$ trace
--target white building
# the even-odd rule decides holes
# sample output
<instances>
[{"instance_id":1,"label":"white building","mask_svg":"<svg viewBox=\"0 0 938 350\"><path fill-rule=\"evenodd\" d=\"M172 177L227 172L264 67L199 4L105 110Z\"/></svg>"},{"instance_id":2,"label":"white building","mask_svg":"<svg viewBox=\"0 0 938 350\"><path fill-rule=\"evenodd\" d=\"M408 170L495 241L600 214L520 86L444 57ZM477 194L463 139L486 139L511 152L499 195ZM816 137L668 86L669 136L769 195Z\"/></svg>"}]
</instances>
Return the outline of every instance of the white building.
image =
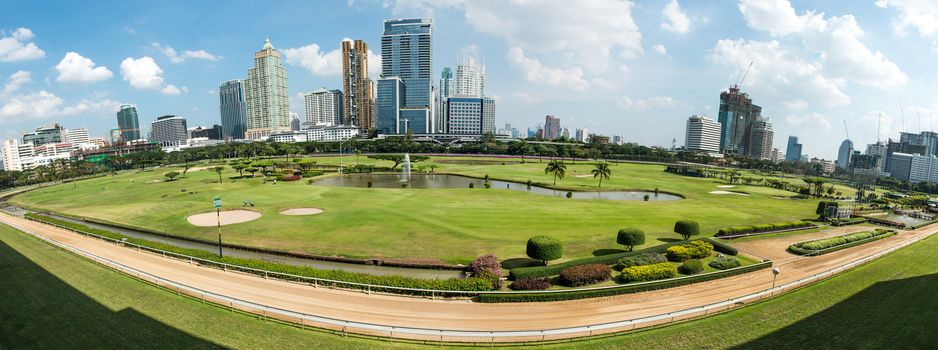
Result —
<instances>
[{"instance_id":1,"label":"white building","mask_svg":"<svg viewBox=\"0 0 938 350\"><path fill-rule=\"evenodd\" d=\"M162 146L172 146L184 144L188 138L188 131L186 119L179 116L171 115L165 115L157 118L151 125L150 140L158 143Z\"/></svg>"},{"instance_id":2,"label":"white building","mask_svg":"<svg viewBox=\"0 0 938 350\"><path fill-rule=\"evenodd\" d=\"M589 133L588 129L584 128L577 128L575 131L575 141L585 143L589 142Z\"/></svg>"},{"instance_id":3,"label":"white building","mask_svg":"<svg viewBox=\"0 0 938 350\"><path fill-rule=\"evenodd\" d=\"M352 126L328 126L324 127L314 127L298 131L278 133L270 136L270 140L277 142L307 142L311 141L318 142L325 142L344 141L356 137L361 133L359 128Z\"/></svg>"},{"instance_id":4,"label":"white building","mask_svg":"<svg viewBox=\"0 0 938 350\"><path fill-rule=\"evenodd\" d=\"M68 143L75 145L90 143L90 139L88 131L86 128L78 128L74 129L64 129L62 133L62 141Z\"/></svg>"},{"instance_id":5,"label":"white building","mask_svg":"<svg viewBox=\"0 0 938 350\"><path fill-rule=\"evenodd\" d=\"M248 77L243 83L246 108L246 131L245 138L253 140L265 138L274 133L290 130L289 101L287 72L282 63L281 53L276 51L268 39L264 44L261 50L254 53L255 66L248 70Z\"/></svg>"},{"instance_id":6,"label":"white building","mask_svg":"<svg viewBox=\"0 0 938 350\"><path fill-rule=\"evenodd\" d=\"M343 112L343 93L339 90L328 90L323 88L304 95L305 115L305 123L308 125L327 126L340 125Z\"/></svg>"},{"instance_id":7,"label":"white building","mask_svg":"<svg viewBox=\"0 0 938 350\"><path fill-rule=\"evenodd\" d=\"M17 139L10 139L3 142L2 153L3 158L4 170L11 171L23 171L22 160L24 158L32 157L34 153L33 147L31 143L24 144L20 144Z\"/></svg>"},{"instance_id":8,"label":"white building","mask_svg":"<svg viewBox=\"0 0 938 350\"><path fill-rule=\"evenodd\" d=\"M447 99L445 115L447 116L446 127L446 133L452 134L471 135L480 135L488 133L495 134L495 101L490 98L474 98L452 97Z\"/></svg>"},{"instance_id":9,"label":"white building","mask_svg":"<svg viewBox=\"0 0 938 350\"><path fill-rule=\"evenodd\" d=\"M55 160L71 158L71 152L77 147L68 143L51 143L38 146L34 146L30 143L22 144L16 139L12 139L4 141L2 151L4 170L11 171L21 171L31 169L43 165L47 165Z\"/></svg>"},{"instance_id":10,"label":"white building","mask_svg":"<svg viewBox=\"0 0 938 350\"><path fill-rule=\"evenodd\" d=\"M719 152L720 148L720 142L721 124L705 116L697 115L693 115L688 119L686 128L685 149L690 150L713 152Z\"/></svg>"},{"instance_id":11,"label":"white building","mask_svg":"<svg viewBox=\"0 0 938 350\"><path fill-rule=\"evenodd\" d=\"M484 66L480 65L475 58L465 52L460 52L457 59L458 61L456 69L455 86L455 97L459 97L480 98L484 96Z\"/></svg>"}]
</instances>

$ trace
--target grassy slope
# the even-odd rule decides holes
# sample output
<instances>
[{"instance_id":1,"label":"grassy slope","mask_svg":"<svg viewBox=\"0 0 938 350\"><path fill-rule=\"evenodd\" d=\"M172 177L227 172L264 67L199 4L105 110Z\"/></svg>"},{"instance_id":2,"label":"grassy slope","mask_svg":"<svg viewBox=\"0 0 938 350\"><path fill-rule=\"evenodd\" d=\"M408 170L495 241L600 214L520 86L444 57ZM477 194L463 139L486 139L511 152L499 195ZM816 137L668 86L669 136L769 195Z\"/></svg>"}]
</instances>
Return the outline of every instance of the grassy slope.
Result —
<instances>
[{"instance_id":1,"label":"grassy slope","mask_svg":"<svg viewBox=\"0 0 938 350\"><path fill-rule=\"evenodd\" d=\"M37 190L15 197L13 201L19 204L167 232L176 235L213 239L214 229L194 227L186 222L185 216L211 210L211 198L220 193L223 197L227 208L240 207L242 197L253 201L265 215L260 220L224 227L226 242L310 253L356 257L431 258L452 262L466 262L479 255L493 253L504 259L523 256L526 238L540 234L555 236L565 243L566 258L588 257L594 250L616 248L615 233L621 227L634 226L646 230L648 244L659 244L658 238L677 237L671 231L674 221L680 218L698 219L706 233L725 226L786 221L812 217L815 204L812 200L779 200L772 197L791 193L763 187L738 187L734 189L753 193L750 197L707 194L717 188L717 180L692 178L663 173L663 166L630 164L612 165L612 178L604 182L603 189L625 188L660 189L686 195L685 201L640 202L576 200L496 189L448 189L444 190L335 188L306 185L305 181L262 185L260 178L231 181L227 177L237 175L229 168L225 174L226 182L218 185L216 175L208 171L193 172L185 179L167 183L160 181L166 169L144 172L132 172ZM545 164L534 161L526 164L488 165L439 164L438 171L523 181L550 182L552 178L543 172ZM567 178L557 183L566 187L589 190L597 188L594 178L576 178L574 174L589 174L592 164L569 164ZM313 216L286 216L278 214L280 209L306 206L324 208L326 213ZM316 158L321 163L338 163L337 158ZM354 157L346 157L345 164L354 163ZM189 195L180 189L197 192Z\"/></svg>"},{"instance_id":2,"label":"grassy slope","mask_svg":"<svg viewBox=\"0 0 938 350\"><path fill-rule=\"evenodd\" d=\"M344 337L266 322L161 291L28 237L5 226L0 226L0 277L5 282L0 291L0 348L211 348L216 347L290 349L302 348L365 349L441 348ZM593 348L597 349L748 348L758 349L829 348L929 348L938 340L938 334L932 330L938 319L938 267L934 262L938 255L938 238L932 238L822 283L761 303L727 313L677 325L589 341L523 348L566 349Z\"/></svg>"}]
</instances>

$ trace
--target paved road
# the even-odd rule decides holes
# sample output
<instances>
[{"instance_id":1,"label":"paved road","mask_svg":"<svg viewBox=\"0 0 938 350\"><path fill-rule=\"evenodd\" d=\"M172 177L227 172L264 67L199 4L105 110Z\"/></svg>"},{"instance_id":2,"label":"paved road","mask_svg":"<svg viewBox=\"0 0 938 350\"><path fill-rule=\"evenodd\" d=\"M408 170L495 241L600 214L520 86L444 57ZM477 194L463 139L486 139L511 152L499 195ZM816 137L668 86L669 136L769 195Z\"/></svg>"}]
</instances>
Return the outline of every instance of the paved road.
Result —
<instances>
[{"instance_id":1,"label":"paved road","mask_svg":"<svg viewBox=\"0 0 938 350\"><path fill-rule=\"evenodd\" d=\"M10 225L152 274L167 279L215 293L282 309L344 320L402 327L478 331L512 331L554 329L614 322L678 311L727 300L766 289L772 282L771 273L765 270L728 278L664 290L593 299L543 303L486 304L462 300L435 300L320 288L197 266L101 241L47 225L0 213L0 221ZM871 243L817 257L786 259L780 266L779 284L797 280L865 257L883 249L938 231L937 224ZM540 338L500 338L499 341L518 341L540 339ZM419 338L423 336L384 333L379 335ZM347 329L351 332L376 334L362 329ZM479 339L452 338L447 340L483 340ZM441 339L437 337L422 337L426 339Z\"/></svg>"}]
</instances>

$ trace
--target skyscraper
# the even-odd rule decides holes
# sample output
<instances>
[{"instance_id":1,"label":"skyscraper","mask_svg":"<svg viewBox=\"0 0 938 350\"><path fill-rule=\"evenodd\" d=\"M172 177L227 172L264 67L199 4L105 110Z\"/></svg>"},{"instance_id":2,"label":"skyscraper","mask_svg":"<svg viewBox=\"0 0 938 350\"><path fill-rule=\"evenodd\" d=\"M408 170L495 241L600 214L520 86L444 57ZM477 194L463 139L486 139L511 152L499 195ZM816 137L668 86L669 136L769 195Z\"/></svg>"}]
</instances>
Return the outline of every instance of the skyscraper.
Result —
<instances>
[{"instance_id":1,"label":"skyscraper","mask_svg":"<svg viewBox=\"0 0 938 350\"><path fill-rule=\"evenodd\" d=\"M441 74L440 85L440 96L442 100L448 97L452 97L455 92L453 84L453 73L450 67L444 67Z\"/></svg>"},{"instance_id":2,"label":"skyscraper","mask_svg":"<svg viewBox=\"0 0 938 350\"><path fill-rule=\"evenodd\" d=\"M283 65L280 52L276 51L268 39L266 39L262 49L254 54L255 66L248 70L248 77L244 82L244 89L247 112L246 139L263 139L275 132L290 131L290 117L289 112L287 72Z\"/></svg>"},{"instance_id":3,"label":"skyscraper","mask_svg":"<svg viewBox=\"0 0 938 350\"><path fill-rule=\"evenodd\" d=\"M343 80L344 99L340 98L343 108L339 109L340 120L335 121L334 124L339 124L355 126L362 129L368 129L376 126L376 122L373 118L373 82L368 76L368 51L367 46L363 40L350 41L346 40L342 42Z\"/></svg>"},{"instance_id":4,"label":"skyscraper","mask_svg":"<svg viewBox=\"0 0 938 350\"><path fill-rule=\"evenodd\" d=\"M304 121L310 125L329 126L341 124L341 116L343 116L343 95L341 90L328 90L323 88L304 95L305 108L306 112Z\"/></svg>"},{"instance_id":5,"label":"skyscraper","mask_svg":"<svg viewBox=\"0 0 938 350\"><path fill-rule=\"evenodd\" d=\"M88 130L85 128L75 128L73 129L64 129L62 132L62 138L64 142L74 145L86 144L90 143L90 138Z\"/></svg>"},{"instance_id":6,"label":"skyscraper","mask_svg":"<svg viewBox=\"0 0 938 350\"><path fill-rule=\"evenodd\" d=\"M455 82L455 96L460 97L472 97L479 98L484 96L484 67L479 64L474 57L465 52L460 52L457 59L457 64Z\"/></svg>"},{"instance_id":7,"label":"skyscraper","mask_svg":"<svg viewBox=\"0 0 938 350\"><path fill-rule=\"evenodd\" d=\"M446 132L451 134L472 135L480 135L490 133L495 133L495 122L494 118L495 104L495 100L488 98L472 98L452 97L447 99L447 109L446 113L449 117Z\"/></svg>"},{"instance_id":8,"label":"skyscraper","mask_svg":"<svg viewBox=\"0 0 938 350\"><path fill-rule=\"evenodd\" d=\"M789 136L786 151L785 161L800 161L802 154L802 145L798 141L798 136Z\"/></svg>"},{"instance_id":9,"label":"skyscraper","mask_svg":"<svg viewBox=\"0 0 938 350\"><path fill-rule=\"evenodd\" d=\"M764 160L770 160L772 156L774 134L771 122L766 118L760 116L751 123L750 140L747 151L750 158Z\"/></svg>"},{"instance_id":10,"label":"skyscraper","mask_svg":"<svg viewBox=\"0 0 938 350\"><path fill-rule=\"evenodd\" d=\"M720 142L721 124L705 116L697 115L693 115L688 119L686 127L685 149L693 151L719 152L720 148ZM579 129L577 133L579 139Z\"/></svg>"},{"instance_id":11,"label":"skyscraper","mask_svg":"<svg viewBox=\"0 0 938 350\"><path fill-rule=\"evenodd\" d=\"M22 138L24 144L31 144L34 146L38 146L51 143L62 143L65 139L64 135L65 129L58 123L52 123L54 124L44 125L36 128L34 132L28 132L23 134Z\"/></svg>"},{"instance_id":12,"label":"skyscraper","mask_svg":"<svg viewBox=\"0 0 938 350\"><path fill-rule=\"evenodd\" d=\"M119 131L121 139L124 143L136 140L141 139L137 111L135 106L127 104L120 106L120 110L117 112L118 126L118 131Z\"/></svg>"},{"instance_id":13,"label":"skyscraper","mask_svg":"<svg viewBox=\"0 0 938 350\"><path fill-rule=\"evenodd\" d=\"M838 153L837 166L843 169L848 169L850 164L850 159L853 153L854 149L854 145L852 141L846 138L840 145Z\"/></svg>"},{"instance_id":14,"label":"skyscraper","mask_svg":"<svg viewBox=\"0 0 938 350\"><path fill-rule=\"evenodd\" d=\"M176 146L185 143L188 138L188 132L187 123L185 119L181 117L173 115L165 115L157 118L151 125L150 140L158 143L162 146Z\"/></svg>"},{"instance_id":15,"label":"skyscraper","mask_svg":"<svg viewBox=\"0 0 938 350\"><path fill-rule=\"evenodd\" d=\"M437 125L434 86L432 80L432 20L428 18L384 20L384 32L382 36L382 73L378 83L378 129L381 134L401 134L409 130L415 133L432 133L440 131L443 125Z\"/></svg>"},{"instance_id":16,"label":"skyscraper","mask_svg":"<svg viewBox=\"0 0 938 350\"><path fill-rule=\"evenodd\" d=\"M588 141L589 133L588 129L584 128L577 128L575 131L575 140L578 142L587 143ZM717 132L719 133L719 129Z\"/></svg>"},{"instance_id":17,"label":"skyscraper","mask_svg":"<svg viewBox=\"0 0 938 350\"><path fill-rule=\"evenodd\" d=\"M722 127L721 134L721 144L720 151L725 153L738 154L748 154L747 148L750 143L749 139L751 128L751 123L761 116L761 107L753 104L751 100L746 93L740 92L739 86L733 85L726 91L721 92L720 97L720 107L718 116L718 120Z\"/></svg>"},{"instance_id":18,"label":"skyscraper","mask_svg":"<svg viewBox=\"0 0 938 350\"><path fill-rule=\"evenodd\" d=\"M244 88L244 83L240 80L232 80L223 84L219 87L220 109L223 139L227 140L234 139L244 139L245 135L247 119L247 109L245 101Z\"/></svg>"},{"instance_id":19,"label":"skyscraper","mask_svg":"<svg viewBox=\"0 0 938 350\"><path fill-rule=\"evenodd\" d=\"M558 138L561 136L560 131L561 133L560 122L560 118L556 117L552 115L547 115L545 118L544 133L543 138L547 140L553 140Z\"/></svg>"}]
</instances>

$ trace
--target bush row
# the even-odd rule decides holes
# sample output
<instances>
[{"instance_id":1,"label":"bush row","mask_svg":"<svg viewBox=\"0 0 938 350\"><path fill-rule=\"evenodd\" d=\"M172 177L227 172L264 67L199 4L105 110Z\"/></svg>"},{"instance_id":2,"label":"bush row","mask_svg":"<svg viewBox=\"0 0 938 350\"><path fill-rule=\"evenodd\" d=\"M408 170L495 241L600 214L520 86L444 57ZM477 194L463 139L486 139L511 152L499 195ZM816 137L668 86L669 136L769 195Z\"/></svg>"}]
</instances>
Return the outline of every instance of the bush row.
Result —
<instances>
[{"instance_id":1,"label":"bush row","mask_svg":"<svg viewBox=\"0 0 938 350\"><path fill-rule=\"evenodd\" d=\"M649 265L635 266L623 269L622 271L621 278L624 282L638 282L658 280L672 278L676 277L678 273L677 269L673 264L666 262Z\"/></svg>"},{"instance_id":2,"label":"bush row","mask_svg":"<svg viewBox=\"0 0 938 350\"><path fill-rule=\"evenodd\" d=\"M615 268L618 270L620 270L631 267L636 266L648 265L660 263L667 262L667 259L665 255L657 253L643 253L636 255L622 258L617 261Z\"/></svg>"},{"instance_id":3,"label":"bush row","mask_svg":"<svg viewBox=\"0 0 938 350\"><path fill-rule=\"evenodd\" d=\"M723 270L739 267L741 264L738 259L732 257L720 256L710 262L708 265L714 269Z\"/></svg>"},{"instance_id":4,"label":"bush row","mask_svg":"<svg viewBox=\"0 0 938 350\"><path fill-rule=\"evenodd\" d=\"M88 227L84 225L69 222L38 214L27 214L31 218L80 231L128 242L142 246L206 260L260 270L306 277L348 282L392 287L437 290L462 291L483 291L492 290L494 286L491 280L483 278L467 278L463 279L455 278L442 280L430 279L422 279L399 276L385 276L373 275L336 270L323 270L305 266L297 266L251 259L233 257L227 256L220 259L217 254L198 249L183 248L171 245L130 237L117 233ZM427 295L431 293L418 291L402 291L391 289L371 288L371 291L420 295ZM367 287L342 284L336 284L345 288L367 289ZM290 280L289 276L284 275L282 279ZM248 270L242 272L261 274Z\"/></svg>"},{"instance_id":5,"label":"bush row","mask_svg":"<svg viewBox=\"0 0 938 350\"><path fill-rule=\"evenodd\" d=\"M523 291L530 290L543 290L547 289L551 287L550 279L545 277L546 278L531 278L519 280L514 282L509 285L509 288L513 290Z\"/></svg>"},{"instance_id":6,"label":"bush row","mask_svg":"<svg viewBox=\"0 0 938 350\"><path fill-rule=\"evenodd\" d=\"M560 278L563 284L570 287L576 287L599 283L611 279L611 270L610 266L602 264L588 264L586 265L582 265L570 267L561 271Z\"/></svg>"},{"instance_id":7,"label":"bush row","mask_svg":"<svg viewBox=\"0 0 938 350\"><path fill-rule=\"evenodd\" d=\"M664 254L669 247L679 245L686 244L686 241L677 241L630 252L625 252L585 258L568 261L547 266L543 266L523 267L511 269L509 273L509 279L516 280L539 277L549 277L558 275L563 269L574 266L589 264L599 264L614 265L620 259L646 253L651 253ZM733 255L737 254L736 249L710 238L702 238L701 240L711 243L716 251L726 254Z\"/></svg>"},{"instance_id":8,"label":"bush row","mask_svg":"<svg viewBox=\"0 0 938 350\"><path fill-rule=\"evenodd\" d=\"M692 259L701 259L710 256L713 250L713 245L707 242L696 240L687 244L676 246L674 246L667 248L666 252L668 260L676 262L683 262Z\"/></svg>"},{"instance_id":9,"label":"bush row","mask_svg":"<svg viewBox=\"0 0 938 350\"><path fill-rule=\"evenodd\" d=\"M542 302L593 298L663 289L712 280L733 276L771 267L772 262L761 263L728 270L686 277L678 279L669 279L640 284L635 284L599 289L545 293L535 293L481 294L476 300L480 302L494 303L513 302Z\"/></svg>"},{"instance_id":10,"label":"bush row","mask_svg":"<svg viewBox=\"0 0 938 350\"><path fill-rule=\"evenodd\" d=\"M771 224L765 224L746 226L729 227L720 229L715 235L717 237L738 235L756 233L760 233L809 227L814 225L809 222L801 221L796 221L792 222Z\"/></svg>"},{"instance_id":11,"label":"bush row","mask_svg":"<svg viewBox=\"0 0 938 350\"><path fill-rule=\"evenodd\" d=\"M839 219L831 219L831 225L836 226L841 226L857 224L864 223L867 221L866 218L860 217L851 217L853 218Z\"/></svg>"},{"instance_id":12,"label":"bush row","mask_svg":"<svg viewBox=\"0 0 938 350\"><path fill-rule=\"evenodd\" d=\"M860 232L834 237L804 242L795 243L789 246L788 250L793 253L801 255L818 255L820 250L826 250L819 254L824 254L869 242L890 236L895 234L896 231L880 229L873 231L868 231Z\"/></svg>"}]
</instances>

